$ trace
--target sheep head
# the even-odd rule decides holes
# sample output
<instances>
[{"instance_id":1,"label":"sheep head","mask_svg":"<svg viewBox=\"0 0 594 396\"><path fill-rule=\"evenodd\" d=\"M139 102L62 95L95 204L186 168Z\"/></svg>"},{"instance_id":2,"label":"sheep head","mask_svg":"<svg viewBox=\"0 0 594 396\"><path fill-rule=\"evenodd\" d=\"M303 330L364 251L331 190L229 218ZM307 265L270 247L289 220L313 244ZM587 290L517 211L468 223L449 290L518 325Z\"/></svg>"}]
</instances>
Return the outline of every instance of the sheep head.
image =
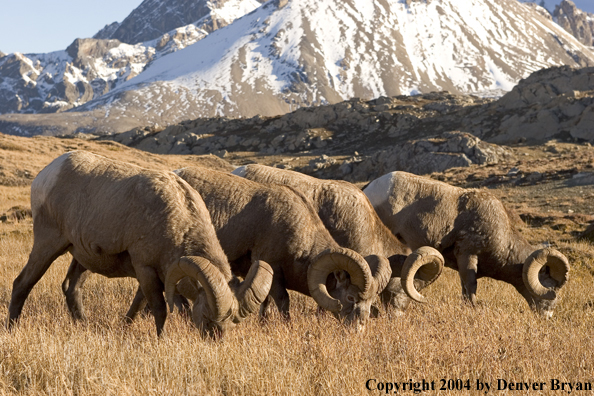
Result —
<instances>
[{"instance_id":1,"label":"sheep head","mask_svg":"<svg viewBox=\"0 0 594 396\"><path fill-rule=\"evenodd\" d=\"M176 290L180 291L184 296L193 300L192 319L202 335L217 338L221 337L249 315L257 310L268 294L272 283L273 272L270 266L261 260L253 263L244 281L240 282L235 279L228 283L220 271L205 258L192 256L194 257L183 257L171 266L166 276L165 289L168 304L173 310L173 300ZM198 282L202 287L194 290L181 280L187 277ZM175 287L180 281L180 287Z\"/></svg>"},{"instance_id":2,"label":"sheep head","mask_svg":"<svg viewBox=\"0 0 594 396\"><path fill-rule=\"evenodd\" d=\"M558 292L565 284L568 280L570 267L567 258L557 250L550 248L535 250L526 260L523 266L523 271L522 275L524 284L532 298L526 298L534 310L542 314L548 318L552 317L554 309L558 301Z\"/></svg>"},{"instance_id":3,"label":"sheep head","mask_svg":"<svg viewBox=\"0 0 594 396\"><path fill-rule=\"evenodd\" d=\"M360 330L370 314L371 305L378 293L382 291L390 279L391 271L388 259L373 255L364 258L352 250L342 248L338 249L329 249L319 254L308 268L308 285L311 296L315 299L319 306L331 312L334 316L348 324L355 324ZM331 287L328 291L327 283Z\"/></svg>"}]
</instances>

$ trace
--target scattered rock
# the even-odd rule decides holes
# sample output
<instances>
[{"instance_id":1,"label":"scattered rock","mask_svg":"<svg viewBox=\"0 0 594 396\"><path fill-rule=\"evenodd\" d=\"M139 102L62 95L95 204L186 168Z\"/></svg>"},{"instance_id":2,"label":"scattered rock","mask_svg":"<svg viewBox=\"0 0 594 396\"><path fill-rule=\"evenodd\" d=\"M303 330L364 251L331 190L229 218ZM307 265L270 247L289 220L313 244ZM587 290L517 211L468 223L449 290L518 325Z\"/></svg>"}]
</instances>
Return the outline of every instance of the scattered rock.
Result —
<instances>
[{"instance_id":1,"label":"scattered rock","mask_svg":"<svg viewBox=\"0 0 594 396\"><path fill-rule=\"evenodd\" d=\"M590 172L580 172L574 175L573 175L571 179L567 180L566 184L569 186L576 186L589 185L594 184L594 173Z\"/></svg>"},{"instance_id":2,"label":"scattered rock","mask_svg":"<svg viewBox=\"0 0 594 396\"><path fill-rule=\"evenodd\" d=\"M30 208L21 206L14 206L4 213L0 215L0 222L18 222L32 217L32 213Z\"/></svg>"}]
</instances>

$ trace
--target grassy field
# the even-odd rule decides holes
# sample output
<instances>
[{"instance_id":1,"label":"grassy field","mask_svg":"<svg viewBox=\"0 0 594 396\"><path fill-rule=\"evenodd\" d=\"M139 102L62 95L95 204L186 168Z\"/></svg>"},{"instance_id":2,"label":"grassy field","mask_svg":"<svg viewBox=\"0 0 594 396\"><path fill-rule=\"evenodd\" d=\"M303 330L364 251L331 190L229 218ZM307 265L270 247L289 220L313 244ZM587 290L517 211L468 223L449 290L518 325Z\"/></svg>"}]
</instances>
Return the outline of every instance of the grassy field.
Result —
<instances>
[{"instance_id":1,"label":"grassy field","mask_svg":"<svg viewBox=\"0 0 594 396\"><path fill-rule=\"evenodd\" d=\"M385 382L407 383L407 393L414 394L408 387L418 381L434 382L435 390L423 394L467 394L476 392L477 380L497 388L499 378L509 382L546 382L542 391L529 394L559 394L550 389L553 378L563 382L594 382L594 312L592 308L592 275L588 269L594 254L594 246L584 243L564 243L560 248L572 261L571 280L563 291L563 298L552 320L544 320L531 312L522 298L509 285L486 279L479 280L480 307L474 309L462 303L457 273L449 269L427 292L431 304L412 306L402 317L385 312L380 318L370 321L363 332L356 333L342 326L330 315L317 315L312 299L292 294L292 323L286 324L277 318L264 325L251 317L221 342L202 340L190 323L177 313L169 315L164 338L157 340L152 316L143 317L129 326L122 319L137 287L134 280L111 280L95 275L84 285L84 300L89 320L76 324L70 319L60 287L70 259L65 255L55 262L27 300L21 320L13 331L0 330L0 394L86 394L90 395L165 394L245 395L258 394L386 394L376 388ZM6 317L13 280L26 262L32 243L32 225L30 219L19 223L0 224L0 316ZM469 380L470 389L441 391L442 380ZM503 394L507 392L495 390L492 394Z\"/></svg>"},{"instance_id":2,"label":"grassy field","mask_svg":"<svg viewBox=\"0 0 594 396\"><path fill-rule=\"evenodd\" d=\"M312 299L292 293L292 322L286 323L276 316L263 325L253 316L220 341L203 340L189 322L176 312L168 316L164 337L157 339L152 316L141 317L129 326L122 320L136 289L136 280L110 280L94 274L85 284L83 298L88 318L84 323L75 323L70 319L60 287L70 260L68 255L59 258L33 290L25 304L21 320L10 333L0 326L0 394L55 395L264 395L381 395L406 386L399 394L414 394L415 382L433 389L423 390L421 394L459 395L472 394L555 395L568 394L569 385L553 390L552 382L579 384L594 383L594 306L593 285L594 245L560 237L555 243L569 258L573 269L553 319L546 320L532 313L523 298L509 285L488 279L478 280L479 307L472 308L462 302L457 272L445 269L443 276L425 292L430 302L426 305L414 304L402 317L383 311L381 317L369 321L364 331L356 332L344 327L329 315L318 315ZM33 242L31 219L0 223L0 317L6 318L13 281L25 264ZM16 205L29 206L28 183L0 186L0 213ZM31 172L36 172L60 150L49 152ZM168 161L161 161L158 166L174 168ZM573 388L571 394L590 394ZM507 383L506 389L498 390L503 381ZM6 170L10 161L3 157ZM21 151L12 147L9 154ZM514 390L528 386L531 390ZM172 156L171 161L184 162Z\"/></svg>"}]
</instances>

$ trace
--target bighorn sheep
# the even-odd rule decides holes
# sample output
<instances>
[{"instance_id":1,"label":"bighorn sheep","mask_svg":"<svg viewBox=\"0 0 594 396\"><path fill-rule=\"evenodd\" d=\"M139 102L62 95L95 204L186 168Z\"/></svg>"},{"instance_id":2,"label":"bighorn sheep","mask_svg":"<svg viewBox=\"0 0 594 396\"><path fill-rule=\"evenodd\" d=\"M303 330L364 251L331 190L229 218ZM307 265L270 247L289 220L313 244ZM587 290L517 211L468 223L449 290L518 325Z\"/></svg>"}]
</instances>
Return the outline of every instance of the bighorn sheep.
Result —
<instances>
[{"instance_id":1,"label":"bighorn sheep","mask_svg":"<svg viewBox=\"0 0 594 396\"><path fill-rule=\"evenodd\" d=\"M8 328L18 319L25 301L31 290L56 258L69 251L74 259L73 264L88 270L110 277L136 277L155 317L157 334L161 335L167 313L162 289L172 288L172 278L179 278L180 274L194 278L203 286L194 296L193 319L203 334L220 335L257 309L268 293L272 279L272 270L265 262L255 262L243 283L233 276L229 263L218 241L208 212L199 194L174 173L149 170L82 151L73 151L60 156L41 171L32 183L31 202L33 217L34 244L27 263L14 282L7 323ZM78 276L77 281L85 280Z\"/></svg>"},{"instance_id":2,"label":"bighorn sheep","mask_svg":"<svg viewBox=\"0 0 594 396\"><path fill-rule=\"evenodd\" d=\"M415 300L420 302L425 301L412 284L407 285L407 294L403 292L400 278L403 262L410 253L410 249L395 237L380 219L364 193L354 185L345 181L335 180L322 180L301 173L255 164L251 164L236 168L232 173L257 182L279 184L292 187L311 199L318 214L324 224L339 245L353 250L364 256L375 255L388 258L392 268L392 279L381 295L383 303L399 310L405 309L410 302L408 294ZM443 256L432 247L424 247L415 252L415 256L421 257L426 264L417 274L421 278L416 280L416 285L420 290L437 279L443 267ZM412 282L413 278L407 279Z\"/></svg>"},{"instance_id":3,"label":"bighorn sheep","mask_svg":"<svg viewBox=\"0 0 594 396\"><path fill-rule=\"evenodd\" d=\"M391 270L386 258L374 255L364 257L353 251L339 246L322 223L309 199L290 187L257 183L234 175L198 168L185 168L175 172L201 194L211 214L218 236L234 270L241 274L246 270L243 265L246 257L263 260L269 263L275 272L270 295L283 315L288 317L289 307L288 289L312 296L319 305L347 323L354 322L360 329L370 312L370 307L375 297L389 281ZM424 262L422 257L412 256L404 264L407 279L412 278ZM262 312L266 312L270 299L262 304Z\"/></svg>"},{"instance_id":4,"label":"bighorn sheep","mask_svg":"<svg viewBox=\"0 0 594 396\"><path fill-rule=\"evenodd\" d=\"M395 235L403 240L412 249L419 246L430 245L441 251L446 260L446 266L457 269L460 275L464 297L476 304L477 279L484 276L511 283L536 311L550 317L558 300L557 295L559 289L567 282L569 269L568 260L564 255L552 248L538 249L530 245L524 237L515 229L510 214L501 202L489 192L473 189L464 189L426 178L403 172L392 172L372 181L364 190L382 220Z\"/></svg>"},{"instance_id":5,"label":"bighorn sheep","mask_svg":"<svg viewBox=\"0 0 594 396\"><path fill-rule=\"evenodd\" d=\"M246 257L263 260L270 264L274 272L270 295L281 313L288 318L289 312L289 300L288 289L312 296L319 306L350 323L361 326L368 317L372 300L385 286L389 279L391 271L387 260L374 256L363 257L355 252L341 247L335 242L318 217L310 201L300 193L288 187L261 184L229 174L196 167L177 170L177 174L201 194L210 213L223 249L231 262L233 270L242 275L246 270L244 265ZM270 303L270 298L263 303L261 312L265 314Z\"/></svg>"}]
</instances>

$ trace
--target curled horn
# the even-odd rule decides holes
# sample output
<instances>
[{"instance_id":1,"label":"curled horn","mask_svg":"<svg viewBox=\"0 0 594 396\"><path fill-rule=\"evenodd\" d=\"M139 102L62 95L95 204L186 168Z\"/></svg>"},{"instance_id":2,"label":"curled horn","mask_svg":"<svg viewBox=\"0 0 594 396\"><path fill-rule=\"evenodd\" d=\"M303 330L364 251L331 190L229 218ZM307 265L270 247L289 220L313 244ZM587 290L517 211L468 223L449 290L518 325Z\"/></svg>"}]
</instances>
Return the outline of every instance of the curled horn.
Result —
<instances>
[{"instance_id":1,"label":"curled horn","mask_svg":"<svg viewBox=\"0 0 594 396\"><path fill-rule=\"evenodd\" d=\"M257 310L267 296L272 285L273 271L269 264L263 261L259 260L253 263L244 281L239 286L236 293L239 304L238 316L237 320L241 321L249 315Z\"/></svg>"},{"instance_id":2,"label":"curled horn","mask_svg":"<svg viewBox=\"0 0 594 396\"><path fill-rule=\"evenodd\" d=\"M418 292L414 286L414 279L416 275L428 285L434 282L439 276L443 270L444 262L443 256L435 249L427 245L416 250L407 257L403 266L401 274L401 281L403 289L411 299L422 303L426 302L426 298Z\"/></svg>"},{"instance_id":3,"label":"curled horn","mask_svg":"<svg viewBox=\"0 0 594 396\"><path fill-rule=\"evenodd\" d=\"M365 256L365 260L369 265L373 278L373 285L370 289L370 291L367 296L362 296L366 299L370 298L379 293L383 291L389 282L392 274L392 270L389 262L387 258L381 256L373 255Z\"/></svg>"},{"instance_id":4,"label":"curled horn","mask_svg":"<svg viewBox=\"0 0 594 396\"><path fill-rule=\"evenodd\" d=\"M368 265L362 257L351 250L343 248L327 250L318 255L312 264L308 267L308 285L310 294L322 308L332 312L337 312L342 309L342 305L338 299L331 297L326 288L326 281L329 274L335 271L345 271L349 274L351 282L361 290L361 295L365 296L369 294L373 283L373 277Z\"/></svg>"},{"instance_id":5,"label":"curled horn","mask_svg":"<svg viewBox=\"0 0 594 396\"><path fill-rule=\"evenodd\" d=\"M167 301L172 311L173 307L173 302L176 289L176 285L183 277L189 277L199 282L205 290L207 300L212 316L210 319L216 322L221 322L230 316L230 313L233 309L234 297L232 292L222 274L218 269L207 260L201 257L193 256L186 256L181 258L170 267L166 275L165 284L165 290Z\"/></svg>"},{"instance_id":6,"label":"curled horn","mask_svg":"<svg viewBox=\"0 0 594 396\"><path fill-rule=\"evenodd\" d=\"M561 253L555 249L549 248L535 250L526 260L523 266L523 281L530 293L537 297L548 300L552 300L556 298L558 289L562 287L567 281L570 268L567 258ZM550 269L550 277L558 284L554 287L550 288L543 285L539 278L539 272L546 264Z\"/></svg>"}]
</instances>

